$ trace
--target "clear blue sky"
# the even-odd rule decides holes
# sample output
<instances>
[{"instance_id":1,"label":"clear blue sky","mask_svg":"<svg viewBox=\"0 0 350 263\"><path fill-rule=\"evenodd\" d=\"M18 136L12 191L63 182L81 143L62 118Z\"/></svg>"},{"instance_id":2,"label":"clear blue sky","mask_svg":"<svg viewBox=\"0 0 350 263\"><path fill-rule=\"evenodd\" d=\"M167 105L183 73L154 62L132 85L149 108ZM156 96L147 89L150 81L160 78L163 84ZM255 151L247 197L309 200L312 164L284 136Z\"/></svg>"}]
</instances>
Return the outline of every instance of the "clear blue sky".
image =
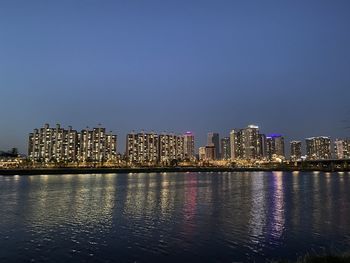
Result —
<instances>
[{"instance_id":1,"label":"clear blue sky","mask_svg":"<svg viewBox=\"0 0 350 263\"><path fill-rule=\"evenodd\" d=\"M145 130L182 132L190 130L196 134L199 146L206 143L206 133L212 131L219 132L220 136L227 135L232 128L245 126L251 123L258 124L264 133L281 133L289 140L321 135L336 137L350 136L350 1L217 1L189 1L151 1L88 1L27 1L5 0L0 2L0 149L5 150L15 146L26 153L28 133L47 122L53 125L58 122L65 126L71 125L77 129L94 126L99 123L118 134L120 151L125 149L125 134L132 130Z\"/></svg>"}]
</instances>

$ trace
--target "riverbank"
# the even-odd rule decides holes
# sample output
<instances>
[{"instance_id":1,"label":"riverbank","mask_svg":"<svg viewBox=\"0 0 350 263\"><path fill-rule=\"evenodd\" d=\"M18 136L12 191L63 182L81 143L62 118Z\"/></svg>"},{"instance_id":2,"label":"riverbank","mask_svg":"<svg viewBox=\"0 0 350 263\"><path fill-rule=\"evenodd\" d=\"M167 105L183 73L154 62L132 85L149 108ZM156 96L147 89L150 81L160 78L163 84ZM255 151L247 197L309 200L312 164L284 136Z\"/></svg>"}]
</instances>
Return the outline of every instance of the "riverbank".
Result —
<instances>
[{"instance_id":1,"label":"riverbank","mask_svg":"<svg viewBox=\"0 0 350 263\"><path fill-rule=\"evenodd\" d=\"M97 173L101 174L112 173L153 173L176 172L242 172L265 171L291 171L289 172L298 171L315 171L332 172L328 169L304 169L285 167L247 167L243 168L225 167L148 167L126 168L119 168L97 167L92 168L88 167L65 167L63 168L22 168L0 169L0 175L29 175L52 174L92 174ZM343 170L336 170L339 171L350 171L341 169Z\"/></svg>"}]
</instances>

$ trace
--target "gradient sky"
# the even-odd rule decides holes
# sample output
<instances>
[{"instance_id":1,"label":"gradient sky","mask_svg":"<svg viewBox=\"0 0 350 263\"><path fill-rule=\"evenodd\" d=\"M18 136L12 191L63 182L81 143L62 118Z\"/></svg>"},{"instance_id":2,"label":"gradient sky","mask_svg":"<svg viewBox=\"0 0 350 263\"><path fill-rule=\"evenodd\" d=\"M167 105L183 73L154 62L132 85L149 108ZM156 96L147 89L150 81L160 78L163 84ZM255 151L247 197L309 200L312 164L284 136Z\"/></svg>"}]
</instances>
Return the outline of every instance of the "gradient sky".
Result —
<instances>
[{"instance_id":1,"label":"gradient sky","mask_svg":"<svg viewBox=\"0 0 350 263\"><path fill-rule=\"evenodd\" d=\"M206 143L206 133L212 131L219 132L221 137L226 136L232 128L244 127L252 123L259 125L263 133L282 133L287 141L311 136L326 135L333 138L350 136L350 1L246 1L162 0L88 1L27 1L5 0L0 2L0 149L5 150L17 146L21 152L27 152L27 133L47 122L51 124L60 123L64 126L72 125L76 129L95 126L99 123L118 134L120 152L125 149L125 134L132 130L145 130L182 132L190 130L197 134L197 147Z\"/></svg>"}]
</instances>

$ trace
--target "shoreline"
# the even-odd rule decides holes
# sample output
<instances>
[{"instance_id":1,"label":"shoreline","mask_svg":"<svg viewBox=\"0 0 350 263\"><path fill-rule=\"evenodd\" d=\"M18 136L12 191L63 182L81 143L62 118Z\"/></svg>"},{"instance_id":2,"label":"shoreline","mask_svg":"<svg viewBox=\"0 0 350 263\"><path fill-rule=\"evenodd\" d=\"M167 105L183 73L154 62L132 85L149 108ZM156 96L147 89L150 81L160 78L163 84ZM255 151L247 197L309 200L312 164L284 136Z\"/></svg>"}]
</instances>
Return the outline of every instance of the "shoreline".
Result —
<instances>
[{"instance_id":1,"label":"shoreline","mask_svg":"<svg viewBox=\"0 0 350 263\"><path fill-rule=\"evenodd\" d=\"M0 169L0 176L13 175L43 175L66 174L92 174L96 173L103 174L112 173L116 174L125 173L161 173L170 172L174 173L177 172L181 173L192 172L259 172L263 171L268 172L276 171L291 172L299 171L300 172L310 172L314 171L325 172L349 172L350 169L334 169L332 170L323 168L317 169L312 168L308 169L295 168L285 167L276 167L266 168L260 167L244 168L222 167L148 167L126 168L110 168L106 167L96 168L85 167L85 168L66 167L64 168L18 168Z\"/></svg>"}]
</instances>

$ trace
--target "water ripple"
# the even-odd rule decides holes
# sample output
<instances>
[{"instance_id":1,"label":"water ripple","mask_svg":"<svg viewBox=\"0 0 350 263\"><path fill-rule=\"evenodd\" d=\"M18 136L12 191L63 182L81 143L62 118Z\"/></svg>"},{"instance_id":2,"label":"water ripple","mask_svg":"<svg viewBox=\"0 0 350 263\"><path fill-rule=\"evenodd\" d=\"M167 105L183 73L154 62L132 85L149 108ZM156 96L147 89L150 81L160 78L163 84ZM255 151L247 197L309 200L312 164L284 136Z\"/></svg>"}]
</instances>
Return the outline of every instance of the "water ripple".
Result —
<instances>
[{"instance_id":1,"label":"water ripple","mask_svg":"<svg viewBox=\"0 0 350 263\"><path fill-rule=\"evenodd\" d=\"M195 173L177 174L173 173L161 174L60 175L19 177L0 177L0 248L0 261L13 262L25 261L42 262L59 259L66 262L84 261L111 262L116 260L128 262L147 262L157 260L190 261L219 262L263 262L267 259L282 258L294 259L305 252L331 250L345 251L350 249L350 226L348 222L350 211L349 173L304 173L261 172L257 173Z\"/></svg>"}]
</instances>

